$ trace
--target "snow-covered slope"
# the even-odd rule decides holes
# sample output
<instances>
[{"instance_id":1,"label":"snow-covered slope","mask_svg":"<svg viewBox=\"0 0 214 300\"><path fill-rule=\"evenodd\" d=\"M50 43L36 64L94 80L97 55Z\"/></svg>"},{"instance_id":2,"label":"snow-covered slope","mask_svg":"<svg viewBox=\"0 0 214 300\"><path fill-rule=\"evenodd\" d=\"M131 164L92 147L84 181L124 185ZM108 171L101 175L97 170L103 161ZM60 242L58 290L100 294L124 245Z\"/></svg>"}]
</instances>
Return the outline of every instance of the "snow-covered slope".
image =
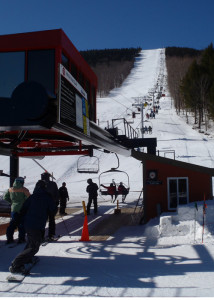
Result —
<instances>
[{"instance_id":1,"label":"snow-covered slope","mask_svg":"<svg viewBox=\"0 0 214 300\"><path fill-rule=\"evenodd\" d=\"M15 255L22 249L22 245L12 249L8 249L4 246L0 247L1 264L0 269L1 296L57 296L78 297L82 296L127 297L150 297L213 296L214 229L213 214L214 209L213 200L207 202L207 212L204 219L205 223L203 241L202 245L203 223L203 202L198 203L198 211L193 204L180 207L175 215L165 214L142 226L123 227L106 241L84 242L79 241L84 218L82 210L58 220L57 233L64 236L55 244L50 244L45 247L41 247L38 254L42 260L33 270L33 274L25 279L21 285L7 283L5 279L8 274L8 267ZM167 96L161 98L160 103L161 108L155 119L149 120L146 124L153 126L153 133L147 137L158 137L158 150L165 151L175 150L176 159L210 167L213 167L213 140L191 129L182 118L177 116L173 107L173 102L168 93L166 84L164 84L164 92ZM108 121L114 118L126 118L131 120L132 105L140 97L149 97L149 93L155 86L160 74L166 75L163 49L141 51L141 55L136 61L135 66L130 75L121 87L112 91L108 98L98 99L98 118L101 126L106 127ZM47 157L40 162L48 171L53 172L58 184L66 181L70 196L69 207L81 207L81 200L88 200L85 192L87 175L76 173L77 157ZM142 187L142 167L140 163L132 158L125 158L120 156L120 169L126 171L130 177L130 184L132 192L128 195L126 203L120 206L134 206L137 198ZM40 178L41 168L30 159L20 159L20 175L26 175L26 186L32 191L36 181ZM88 221L90 226L99 219L104 218L113 212L116 205L111 203L109 198L104 199L99 197L99 213L97 217L89 216ZM100 172L107 170L118 165L115 155L97 151L96 155L100 158ZM0 157L1 169L9 173L9 158ZM8 179L0 176L0 190L8 189ZM133 128L139 128L141 119L138 114L132 123ZM111 182L113 176L106 176L104 180ZM89 175L98 183L98 175ZM1 240L5 241L5 236L1 236ZM149 106L145 108L145 115L148 110ZM167 152L170 158L171 152Z\"/></svg>"},{"instance_id":2,"label":"snow-covered slope","mask_svg":"<svg viewBox=\"0 0 214 300\"><path fill-rule=\"evenodd\" d=\"M141 114L136 114L136 119L132 119L132 111L137 112L137 108L132 105L137 103L138 99L144 97L148 99L152 97L150 92L154 90L160 77L164 78L163 85L163 93L167 96L160 99L160 109L154 120L145 118L146 113L150 111L150 104L144 110L144 126L151 126L153 129L152 134L144 134L144 137L156 137L158 142L157 150L160 150L160 155L164 155L167 157L173 158L172 150L175 150L175 159L210 167L214 167L214 140L192 129L192 126L185 123L185 119L181 117L177 116L173 105L173 101L170 97L167 89L166 78L165 55L163 49L157 49L142 51L139 57L136 59L135 66L131 73L120 88L114 89L107 98L98 98L97 101L98 120L101 127L111 126L111 119L122 118L132 122L131 126L139 132L141 127ZM38 162L41 164L54 175L59 186L65 181L72 197L76 201L81 201L85 196L86 181L88 177L92 177L94 181L98 182L99 175L77 174L77 156L60 156L58 157L47 157ZM130 181L131 191L137 191L142 189L142 170L140 162L132 158L128 158L119 156L120 161L120 165L119 169L129 173ZM35 162L28 158L20 158L20 175L27 177L26 182L26 186L32 191L36 182L40 177L42 170ZM100 173L109 169L117 166L117 160L114 154L107 154L100 151L95 151L95 155L100 159ZM9 173L9 161L8 157L0 156L0 164L5 173ZM8 178L0 177L0 191L5 190L8 186L9 182ZM120 121L117 126L122 129L122 121ZM105 181L110 182L112 179L110 175ZM158 93L154 93L154 101ZM149 100L149 104L153 102Z\"/></svg>"},{"instance_id":3,"label":"snow-covered slope","mask_svg":"<svg viewBox=\"0 0 214 300\"><path fill-rule=\"evenodd\" d=\"M132 104L136 101L132 98L148 94L149 89L153 88L157 80L159 72L160 54L162 50L158 48L158 50L143 51L135 63L135 67L132 71L130 75L124 83L121 88L116 89L111 92L108 98L102 98L97 100L97 107L99 123L101 127L107 126L107 121L117 118L125 118L128 120L132 119L130 115L133 108ZM98 175L77 174L77 157L47 157L38 162L41 164L51 173L52 171L59 187L64 180L66 182L72 198L81 202L85 197L86 180L89 176L96 182L98 182ZM120 165L119 169L129 173L130 181L131 191L140 191L142 188L142 170L140 162L132 158L126 158L119 155ZM26 176L26 186L32 191L36 182L40 177L41 172L43 171L35 162L27 158L20 158L20 176ZM113 154L107 154L96 150L95 154L100 160L100 173L113 167L117 167L117 157ZM6 173L9 172L9 159L6 157L0 157L0 161L1 167ZM8 186L8 179L4 178L1 178L0 185L0 191L6 189ZM140 115L137 115L134 126L134 128L139 127L140 119ZM110 182L114 179L110 177L105 181Z\"/></svg>"}]
</instances>

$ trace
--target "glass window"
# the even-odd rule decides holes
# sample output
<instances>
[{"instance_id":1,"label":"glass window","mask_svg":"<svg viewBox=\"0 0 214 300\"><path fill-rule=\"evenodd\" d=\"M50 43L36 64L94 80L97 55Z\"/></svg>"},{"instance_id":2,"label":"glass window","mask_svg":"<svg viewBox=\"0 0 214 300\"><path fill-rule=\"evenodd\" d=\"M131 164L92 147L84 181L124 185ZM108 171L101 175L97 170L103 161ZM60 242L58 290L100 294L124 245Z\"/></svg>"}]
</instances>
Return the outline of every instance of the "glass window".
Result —
<instances>
[{"instance_id":1,"label":"glass window","mask_svg":"<svg viewBox=\"0 0 214 300\"><path fill-rule=\"evenodd\" d=\"M85 90L87 93L88 95L90 92L90 83L86 78L85 83Z\"/></svg>"},{"instance_id":2,"label":"glass window","mask_svg":"<svg viewBox=\"0 0 214 300\"><path fill-rule=\"evenodd\" d=\"M80 85L84 88L84 77L82 72L79 72L79 80L78 80Z\"/></svg>"},{"instance_id":3,"label":"glass window","mask_svg":"<svg viewBox=\"0 0 214 300\"><path fill-rule=\"evenodd\" d=\"M76 80L77 78L77 66L76 68L75 64L71 63L71 70L70 71L72 75Z\"/></svg>"},{"instance_id":4,"label":"glass window","mask_svg":"<svg viewBox=\"0 0 214 300\"><path fill-rule=\"evenodd\" d=\"M67 57L62 53L61 62L64 67L68 70L69 70L69 61Z\"/></svg>"},{"instance_id":5,"label":"glass window","mask_svg":"<svg viewBox=\"0 0 214 300\"><path fill-rule=\"evenodd\" d=\"M188 178L169 178L167 179L168 183L168 193L169 209L176 209L178 204L179 205L187 204L189 200L188 197Z\"/></svg>"},{"instance_id":6,"label":"glass window","mask_svg":"<svg viewBox=\"0 0 214 300\"><path fill-rule=\"evenodd\" d=\"M43 85L49 92L54 93L55 93L54 84L55 86L55 53L54 49L52 50L38 50L28 51L28 80L30 80L35 81Z\"/></svg>"},{"instance_id":7,"label":"glass window","mask_svg":"<svg viewBox=\"0 0 214 300\"><path fill-rule=\"evenodd\" d=\"M178 197L179 197L178 201L180 205L185 204L187 204L188 199L187 198L187 180L185 179L179 179L178 182L178 194L179 192Z\"/></svg>"},{"instance_id":8,"label":"glass window","mask_svg":"<svg viewBox=\"0 0 214 300\"><path fill-rule=\"evenodd\" d=\"M96 91L94 86L92 86L91 89L90 99L91 101L91 110L92 110L91 114L91 118L95 123L96 121L95 109L96 105Z\"/></svg>"},{"instance_id":9,"label":"glass window","mask_svg":"<svg viewBox=\"0 0 214 300\"><path fill-rule=\"evenodd\" d=\"M18 85L24 81L25 77L25 53L23 52L1 52L0 55L0 97L10 97L13 91Z\"/></svg>"},{"instance_id":10,"label":"glass window","mask_svg":"<svg viewBox=\"0 0 214 300\"><path fill-rule=\"evenodd\" d=\"M171 209L176 208L177 206L177 180L175 179L171 179L169 182L169 204Z\"/></svg>"}]
</instances>

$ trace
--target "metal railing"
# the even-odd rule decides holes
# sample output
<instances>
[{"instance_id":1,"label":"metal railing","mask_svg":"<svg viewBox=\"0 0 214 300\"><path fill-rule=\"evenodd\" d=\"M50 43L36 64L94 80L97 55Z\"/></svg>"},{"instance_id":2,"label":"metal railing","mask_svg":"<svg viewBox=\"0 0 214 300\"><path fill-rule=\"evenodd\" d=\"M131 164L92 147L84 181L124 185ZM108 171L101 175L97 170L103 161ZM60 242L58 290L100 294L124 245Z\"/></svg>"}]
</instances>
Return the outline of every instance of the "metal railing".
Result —
<instances>
[{"instance_id":1,"label":"metal railing","mask_svg":"<svg viewBox=\"0 0 214 300\"><path fill-rule=\"evenodd\" d=\"M138 133L129 123L125 118L121 118L117 119L112 119L112 128L115 128L116 126L116 122L121 121L122 121L123 124L122 125L124 130L123 131L125 136L130 139L138 138Z\"/></svg>"}]
</instances>

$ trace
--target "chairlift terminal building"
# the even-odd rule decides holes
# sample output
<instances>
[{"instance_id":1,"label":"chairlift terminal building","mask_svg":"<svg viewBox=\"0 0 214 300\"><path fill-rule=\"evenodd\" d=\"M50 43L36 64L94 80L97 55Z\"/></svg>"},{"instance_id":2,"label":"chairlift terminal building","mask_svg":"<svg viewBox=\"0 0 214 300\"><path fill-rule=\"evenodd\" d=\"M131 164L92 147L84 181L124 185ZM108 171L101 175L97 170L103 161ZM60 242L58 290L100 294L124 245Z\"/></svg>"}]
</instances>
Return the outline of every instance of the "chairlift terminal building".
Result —
<instances>
[{"instance_id":1,"label":"chairlift terminal building","mask_svg":"<svg viewBox=\"0 0 214 300\"><path fill-rule=\"evenodd\" d=\"M184 162L140 152L133 151L132 156L142 162L143 168L143 191L144 189L143 197L146 221L147 221L158 216L163 212L175 212L178 205L184 205L189 203L206 199L213 199L212 177L214 176L214 169L200 166Z\"/></svg>"}]
</instances>

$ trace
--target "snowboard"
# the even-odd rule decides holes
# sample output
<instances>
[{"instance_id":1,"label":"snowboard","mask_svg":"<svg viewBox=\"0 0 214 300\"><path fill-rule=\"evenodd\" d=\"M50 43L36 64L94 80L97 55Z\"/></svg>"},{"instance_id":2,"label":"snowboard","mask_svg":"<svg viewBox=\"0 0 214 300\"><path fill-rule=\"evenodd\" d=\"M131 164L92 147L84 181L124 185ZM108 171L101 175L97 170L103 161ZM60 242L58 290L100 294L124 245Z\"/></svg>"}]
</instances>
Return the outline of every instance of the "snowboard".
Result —
<instances>
[{"instance_id":1,"label":"snowboard","mask_svg":"<svg viewBox=\"0 0 214 300\"><path fill-rule=\"evenodd\" d=\"M33 266L39 262L39 258L37 257L33 257L33 262L25 265L26 271L26 273L24 274L20 274L12 273L6 278L8 282L22 282L26 276L28 276L30 274L30 270L34 267Z\"/></svg>"}]
</instances>

